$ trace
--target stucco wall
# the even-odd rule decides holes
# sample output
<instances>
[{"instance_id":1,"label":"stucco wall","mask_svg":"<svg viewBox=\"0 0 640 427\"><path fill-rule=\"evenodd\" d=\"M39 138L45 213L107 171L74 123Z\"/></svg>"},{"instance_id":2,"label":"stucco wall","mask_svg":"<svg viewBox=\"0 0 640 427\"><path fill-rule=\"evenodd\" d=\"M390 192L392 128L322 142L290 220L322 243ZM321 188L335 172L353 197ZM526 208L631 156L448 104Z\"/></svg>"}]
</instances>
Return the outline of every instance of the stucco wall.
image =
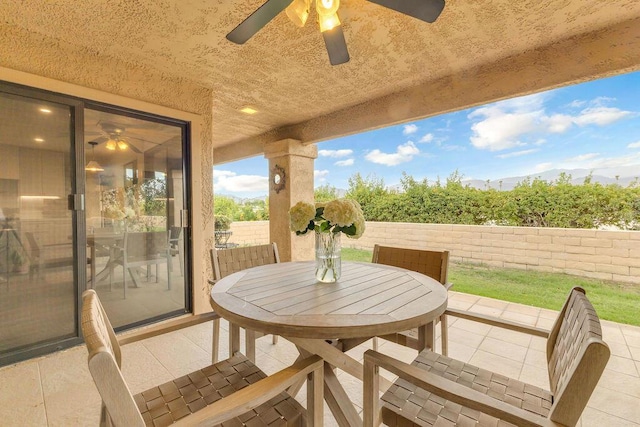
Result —
<instances>
[{"instance_id":1,"label":"stucco wall","mask_svg":"<svg viewBox=\"0 0 640 427\"><path fill-rule=\"evenodd\" d=\"M365 234L358 240L342 239L343 246L371 250L375 244L409 247L419 249L449 250L453 261L483 263L492 266L565 273L582 276L629 283L640 283L640 231L610 231L552 228L476 226L402 223L368 222ZM268 243L268 221L255 222L236 222L232 224L233 236L231 241L240 244L257 244Z\"/></svg>"},{"instance_id":2,"label":"stucco wall","mask_svg":"<svg viewBox=\"0 0 640 427\"><path fill-rule=\"evenodd\" d=\"M134 109L145 112L186 120L192 122L192 207L193 245L195 254L202 254L194 262L194 309L196 313L210 310L207 280L211 275L208 248L213 247L213 213L212 180L213 151L212 144L212 91L190 81L165 75L146 66L108 56L105 53L66 43L8 25L0 27L0 80Z\"/></svg>"}]
</instances>

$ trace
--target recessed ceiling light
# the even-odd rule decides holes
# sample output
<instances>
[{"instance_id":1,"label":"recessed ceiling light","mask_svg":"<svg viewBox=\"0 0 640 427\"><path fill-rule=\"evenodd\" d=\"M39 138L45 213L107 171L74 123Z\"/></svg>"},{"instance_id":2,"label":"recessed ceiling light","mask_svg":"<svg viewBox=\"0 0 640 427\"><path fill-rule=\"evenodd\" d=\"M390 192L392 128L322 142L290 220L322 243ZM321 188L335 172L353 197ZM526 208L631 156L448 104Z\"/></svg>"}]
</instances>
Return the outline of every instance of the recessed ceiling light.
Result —
<instances>
[{"instance_id":1,"label":"recessed ceiling light","mask_svg":"<svg viewBox=\"0 0 640 427\"><path fill-rule=\"evenodd\" d=\"M52 112L50 109L46 108L40 108L39 110L40 112L48 114Z\"/></svg>"},{"instance_id":2,"label":"recessed ceiling light","mask_svg":"<svg viewBox=\"0 0 640 427\"><path fill-rule=\"evenodd\" d=\"M252 115L257 113L259 111L251 107L248 106L241 108L240 111L246 114Z\"/></svg>"},{"instance_id":3,"label":"recessed ceiling light","mask_svg":"<svg viewBox=\"0 0 640 427\"><path fill-rule=\"evenodd\" d=\"M34 141L40 143L44 142L44 139L42 138L34 138Z\"/></svg>"}]
</instances>

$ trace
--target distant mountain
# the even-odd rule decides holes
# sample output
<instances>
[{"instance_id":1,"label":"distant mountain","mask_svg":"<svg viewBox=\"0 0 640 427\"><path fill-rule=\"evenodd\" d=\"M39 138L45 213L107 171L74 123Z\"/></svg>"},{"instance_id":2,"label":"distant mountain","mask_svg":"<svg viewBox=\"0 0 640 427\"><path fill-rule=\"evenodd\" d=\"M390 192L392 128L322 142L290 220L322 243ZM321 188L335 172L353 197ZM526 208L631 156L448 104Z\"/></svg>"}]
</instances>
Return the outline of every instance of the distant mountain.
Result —
<instances>
[{"instance_id":1,"label":"distant mountain","mask_svg":"<svg viewBox=\"0 0 640 427\"><path fill-rule=\"evenodd\" d=\"M596 169L592 170L586 169L555 169L529 175L514 177L507 177L489 181L489 182L476 179L472 180L463 180L462 183L478 189L485 189L490 188L507 191L512 189L519 183L528 178L532 180L538 178L547 181L556 181L562 173L570 175L572 184L578 185L582 184L587 176L591 175L591 181L606 185L616 183L624 187L635 181L640 175L640 170L636 167L627 169L623 168L614 170L612 169ZM614 175L609 175L611 172L618 173L618 178Z\"/></svg>"},{"instance_id":2,"label":"distant mountain","mask_svg":"<svg viewBox=\"0 0 640 427\"><path fill-rule=\"evenodd\" d=\"M236 203L241 205L242 204L258 201L266 201L266 200L268 196L267 195L263 195L249 198L244 198L229 194L221 194L223 193L217 195L221 196L226 197L233 200Z\"/></svg>"}]
</instances>

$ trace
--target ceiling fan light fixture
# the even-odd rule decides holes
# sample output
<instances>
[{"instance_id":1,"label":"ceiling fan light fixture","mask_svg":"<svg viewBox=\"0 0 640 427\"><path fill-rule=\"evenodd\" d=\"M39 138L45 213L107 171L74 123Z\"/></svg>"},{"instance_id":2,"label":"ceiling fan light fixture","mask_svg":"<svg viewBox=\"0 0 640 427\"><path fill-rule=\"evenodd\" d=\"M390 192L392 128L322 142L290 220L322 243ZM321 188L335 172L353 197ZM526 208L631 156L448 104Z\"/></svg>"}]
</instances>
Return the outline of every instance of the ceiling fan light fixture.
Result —
<instances>
[{"instance_id":1,"label":"ceiling fan light fixture","mask_svg":"<svg viewBox=\"0 0 640 427\"><path fill-rule=\"evenodd\" d=\"M336 14L338 9L340 5L340 0L316 0L316 9L321 18L331 16Z\"/></svg>"},{"instance_id":2,"label":"ceiling fan light fixture","mask_svg":"<svg viewBox=\"0 0 640 427\"><path fill-rule=\"evenodd\" d=\"M310 14L310 10L311 0L294 0L286 9L285 11L288 17L296 26L300 27L304 26Z\"/></svg>"},{"instance_id":3,"label":"ceiling fan light fixture","mask_svg":"<svg viewBox=\"0 0 640 427\"><path fill-rule=\"evenodd\" d=\"M110 139L106 142L105 148L112 151L116 150L117 146L116 140Z\"/></svg>"},{"instance_id":4,"label":"ceiling fan light fixture","mask_svg":"<svg viewBox=\"0 0 640 427\"><path fill-rule=\"evenodd\" d=\"M331 30L336 27L341 25L341 23L336 12L332 15L326 16L319 16L319 24L321 32L325 32Z\"/></svg>"},{"instance_id":5,"label":"ceiling fan light fixture","mask_svg":"<svg viewBox=\"0 0 640 427\"><path fill-rule=\"evenodd\" d=\"M128 148L128 144L123 140L118 140L117 143L117 147L121 150L126 150Z\"/></svg>"}]
</instances>

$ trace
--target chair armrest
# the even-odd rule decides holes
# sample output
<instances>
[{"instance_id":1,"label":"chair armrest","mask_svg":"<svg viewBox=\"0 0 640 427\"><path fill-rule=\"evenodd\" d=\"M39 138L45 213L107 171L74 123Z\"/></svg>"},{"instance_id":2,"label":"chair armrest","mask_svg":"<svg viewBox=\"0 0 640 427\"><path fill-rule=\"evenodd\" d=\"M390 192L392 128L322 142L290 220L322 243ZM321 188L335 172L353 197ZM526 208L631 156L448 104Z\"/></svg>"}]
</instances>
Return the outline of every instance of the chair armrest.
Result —
<instances>
[{"instance_id":1,"label":"chair armrest","mask_svg":"<svg viewBox=\"0 0 640 427\"><path fill-rule=\"evenodd\" d=\"M446 282L444 285L444 286L447 291L451 289L452 288L454 284L450 282Z\"/></svg>"},{"instance_id":2,"label":"chair armrest","mask_svg":"<svg viewBox=\"0 0 640 427\"><path fill-rule=\"evenodd\" d=\"M477 313L473 313L468 311L449 308L446 309L444 314L447 315L464 319L475 321L493 326L499 327L544 338L548 338L549 334L549 331L543 329L532 327L518 323L498 318Z\"/></svg>"},{"instance_id":3,"label":"chair armrest","mask_svg":"<svg viewBox=\"0 0 640 427\"><path fill-rule=\"evenodd\" d=\"M242 414L265 403L299 381L306 380L308 375L313 373L315 381L323 382L323 360L318 356L311 356L259 381L239 390L200 410L189 416L177 421L174 425L179 426L207 426L220 424L227 420ZM322 387L319 387L320 399L322 392ZM314 413L319 408L313 408ZM322 407L318 411L322 413Z\"/></svg>"},{"instance_id":4,"label":"chair armrest","mask_svg":"<svg viewBox=\"0 0 640 427\"><path fill-rule=\"evenodd\" d=\"M158 324L147 328L143 328L130 333L126 333L118 336L118 342L121 346L152 337L177 330L220 318L218 314L214 312L209 312L202 314L182 317Z\"/></svg>"},{"instance_id":5,"label":"chair armrest","mask_svg":"<svg viewBox=\"0 0 640 427\"><path fill-rule=\"evenodd\" d=\"M540 416L496 399L473 389L390 357L372 350L367 350L364 355L364 368L366 384L371 384L371 375L378 375L376 367L381 367L403 379L425 390L450 401L495 417L522 427L560 427L560 425ZM365 408L374 408L377 413L377 397L374 393L374 388L365 386ZM365 427L370 426L374 419L378 418L377 414L365 414ZM375 404L370 404L375 400Z\"/></svg>"}]
</instances>

